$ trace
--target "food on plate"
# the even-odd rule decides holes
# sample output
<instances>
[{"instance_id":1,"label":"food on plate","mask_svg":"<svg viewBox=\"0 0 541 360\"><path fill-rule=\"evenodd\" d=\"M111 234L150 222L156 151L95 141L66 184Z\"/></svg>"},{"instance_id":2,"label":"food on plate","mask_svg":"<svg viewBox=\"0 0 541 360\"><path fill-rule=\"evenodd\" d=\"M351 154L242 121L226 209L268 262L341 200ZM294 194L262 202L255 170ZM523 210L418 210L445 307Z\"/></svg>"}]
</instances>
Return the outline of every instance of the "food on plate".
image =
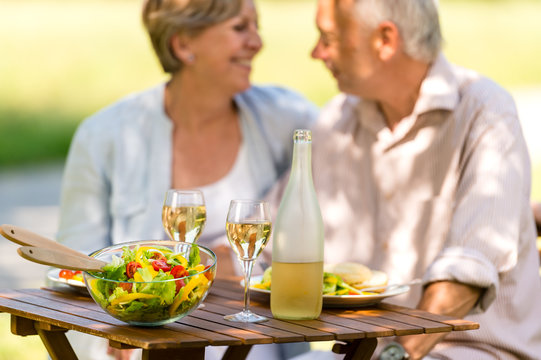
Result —
<instances>
[{"instance_id":1,"label":"food on plate","mask_svg":"<svg viewBox=\"0 0 541 360\"><path fill-rule=\"evenodd\" d=\"M364 282L352 284L353 287L360 290L368 288L377 287L385 287L388 283L388 278L387 274L381 271L376 270L372 270L372 277ZM376 289L371 291L379 293L384 291L386 289L382 288L383 289Z\"/></svg>"},{"instance_id":2,"label":"food on plate","mask_svg":"<svg viewBox=\"0 0 541 360\"><path fill-rule=\"evenodd\" d=\"M372 295L375 293L369 292L362 292L354 288L341 279L342 278L335 274L327 272L324 272L323 285L323 295Z\"/></svg>"},{"instance_id":3,"label":"food on plate","mask_svg":"<svg viewBox=\"0 0 541 360\"><path fill-rule=\"evenodd\" d=\"M380 271L372 270L361 264L355 263L341 263L337 264L326 265L323 278L323 295L373 295L384 290L370 291L369 293L361 289L376 286L383 286L387 284L388 278L386 274ZM271 280L272 266L266 269L260 282L251 285L252 288L266 290L270 290L271 286Z\"/></svg>"},{"instance_id":4,"label":"food on plate","mask_svg":"<svg viewBox=\"0 0 541 360\"><path fill-rule=\"evenodd\" d=\"M123 247L121 257L113 255L110 263L103 267L104 272L98 273L91 272L86 278L90 292L95 301L112 315L125 322L148 323L163 321L189 310L202 300L214 278L215 270L201 264L201 260L198 246L192 246L187 260L183 253L174 253L170 248L159 246L137 246L131 248L127 246Z\"/></svg>"},{"instance_id":5,"label":"food on plate","mask_svg":"<svg viewBox=\"0 0 541 360\"><path fill-rule=\"evenodd\" d=\"M66 269L61 269L59 273L59 278L64 280L67 282L68 280L81 282L79 283L84 284L83 275L82 276L82 271L74 271Z\"/></svg>"},{"instance_id":6,"label":"food on plate","mask_svg":"<svg viewBox=\"0 0 541 360\"><path fill-rule=\"evenodd\" d=\"M368 280L372 277L372 272L369 268L364 265L359 263L349 262L342 262L344 263L330 264L325 264L325 271L337 275L342 278L342 280L351 285L358 283L362 283Z\"/></svg>"},{"instance_id":7,"label":"food on plate","mask_svg":"<svg viewBox=\"0 0 541 360\"><path fill-rule=\"evenodd\" d=\"M384 286L388 283L388 277L386 273L376 270L372 270L362 264L353 262L343 262L345 263L330 264L325 266L325 271L332 273L338 276L349 285L360 290L371 287ZM379 290L375 290L374 292L382 292L383 289Z\"/></svg>"}]
</instances>

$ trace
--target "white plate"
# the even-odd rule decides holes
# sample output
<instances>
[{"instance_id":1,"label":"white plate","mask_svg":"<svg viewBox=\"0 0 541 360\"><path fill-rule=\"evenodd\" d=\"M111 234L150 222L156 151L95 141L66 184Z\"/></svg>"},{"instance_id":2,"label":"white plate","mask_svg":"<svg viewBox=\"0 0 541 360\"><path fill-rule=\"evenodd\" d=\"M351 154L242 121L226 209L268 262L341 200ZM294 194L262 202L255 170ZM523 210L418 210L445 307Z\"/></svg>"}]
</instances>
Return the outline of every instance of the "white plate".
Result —
<instances>
[{"instance_id":1,"label":"white plate","mask_svg":"<svg viewBox=\"0 0 541 360\"><path fill-rule=\"evenodd\" d=\"M386 298L403 294L409 291L410 288L407 284L402 286L394 287L391 289L382 293L371 295L323 295L323 307L358 307L374 305ZM270 291L262 289L255 288L251 286L249 291L252 293L254 292L264 294L270 297ZM261 283L262 275L258 276L252 276L250 283L253 284ZM244 286L244 280L241 280L241 285Z\"/></svg>"},{"instance_id":2,"label":"white plate","mask_svg":"<svg viewBox=\"0 0 541 360\"><path fill-rule=\"evenodd\" d=\"M69 279L59 278L60 269L52 269L47 272L47 278L52 282L53 286L66 285L72 288L77 291L84 293L88 293L86 287L85 283L80 281Z\"/></svg>"}]
</instances>

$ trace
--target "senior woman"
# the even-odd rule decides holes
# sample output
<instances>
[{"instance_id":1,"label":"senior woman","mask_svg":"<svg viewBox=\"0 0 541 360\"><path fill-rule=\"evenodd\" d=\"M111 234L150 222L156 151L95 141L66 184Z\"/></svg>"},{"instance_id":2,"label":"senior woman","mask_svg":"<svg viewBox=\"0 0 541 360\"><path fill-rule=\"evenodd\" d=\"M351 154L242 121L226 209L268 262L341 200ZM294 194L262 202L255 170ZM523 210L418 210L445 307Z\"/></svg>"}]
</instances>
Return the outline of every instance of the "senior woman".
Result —
<instances>
[{"instance_id":1,"label":"senior woman","mask_svg":"<svg viewBox=\"0 0 541 360\"><path fill-rule=\"evenodd\" d=\"M198 243L219 249L225 233L225 219L229 202L233 198L260 198L289 166L292 152L292 135L295 128L310 127L317 115L317 109L300 95L284 88L252 86L250 80L253 60L262 47L256 10L252 0L146 0L143 7L143 21L157 56L165 72L171 75L166 83L124 98L85 120L78 129L73 139L66 164L62 190L58 240L74 248L88 252L116 243L144 239L161 239L166 237L161 222L161 210L166 190L170 188L200 188L206 196L207 223ZM230 260L219 255L219 261Z\"/></svg>"}]
</instances>

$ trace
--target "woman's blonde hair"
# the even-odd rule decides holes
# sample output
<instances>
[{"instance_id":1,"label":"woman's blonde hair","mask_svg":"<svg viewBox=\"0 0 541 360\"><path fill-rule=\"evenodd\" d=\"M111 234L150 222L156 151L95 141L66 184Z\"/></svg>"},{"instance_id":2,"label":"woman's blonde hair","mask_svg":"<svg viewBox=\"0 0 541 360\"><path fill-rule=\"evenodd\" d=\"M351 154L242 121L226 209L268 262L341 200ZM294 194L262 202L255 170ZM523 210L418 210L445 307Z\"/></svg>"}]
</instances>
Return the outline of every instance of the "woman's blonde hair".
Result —
<instances>
[{"instance_id":1,"label":"woman's blonde hair","mask_svg":"<svg viewBox=\"0 0 541 360\"><path fill-rule=\"evenodd\" d=\"M240 12L243 0L145 0L143 5L142 18L145 27L149 35L153 47L165 72L170 73L176 72L182 68L183 64L175 55L172 51L170 43L171 37L175 34L179 34L194 37L207 28L235 16Z\"/></svg>"}]
</instances>

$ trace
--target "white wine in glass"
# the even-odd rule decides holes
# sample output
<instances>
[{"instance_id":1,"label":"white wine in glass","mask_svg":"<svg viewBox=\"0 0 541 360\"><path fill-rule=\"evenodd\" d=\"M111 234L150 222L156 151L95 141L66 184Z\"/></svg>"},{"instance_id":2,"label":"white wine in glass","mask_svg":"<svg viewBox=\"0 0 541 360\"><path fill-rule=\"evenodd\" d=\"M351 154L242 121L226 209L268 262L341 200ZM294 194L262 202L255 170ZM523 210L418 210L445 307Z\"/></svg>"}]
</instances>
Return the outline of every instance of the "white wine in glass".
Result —
<instances>
[{"instance_id":1,"label":"white wine in glass","mask_svg":"<svg viewBox=\"0 0 541 360\"><path fill-rule=\"evenodd\" d=\"M182 190L170 189L166 194L162 212L162 222L165 230L171 240L191 243L195 243L199 237L204 227L206 219L206 209L203 195L201 191L197 190Z\"/></svg>"},{"instance_id":2,"label":"white wine in glass","mask_svg":"<svg viewBox=\"0 0 541 360\"><path fill-rule=\"evenodd\" d=\"M271 221L265 221L263 222L244 223L242 224L226 222L226 230L230 244L240 260L255 260L259 255L268 241L271 229Z\"/></svg>"},{"instance_id":3,"label":"white wine in glass","mask_svg":"<svg viewBox=\"0 0 541 360\"><path fill-rule=\"evenodd\" d=\"M270 238L271 230L271 221L270 217L269 206L267 202L255 200L231 200L226 222L226 231L228 239L232 248L235 252L242 266L244 274L244 307L242 311L238 313L224 316L225 320L240 322L262 322L268 320L267 318L256 314L249 310L249 288L252 269L255 261L266 245Z\"/></svg>"}]
</instances>

